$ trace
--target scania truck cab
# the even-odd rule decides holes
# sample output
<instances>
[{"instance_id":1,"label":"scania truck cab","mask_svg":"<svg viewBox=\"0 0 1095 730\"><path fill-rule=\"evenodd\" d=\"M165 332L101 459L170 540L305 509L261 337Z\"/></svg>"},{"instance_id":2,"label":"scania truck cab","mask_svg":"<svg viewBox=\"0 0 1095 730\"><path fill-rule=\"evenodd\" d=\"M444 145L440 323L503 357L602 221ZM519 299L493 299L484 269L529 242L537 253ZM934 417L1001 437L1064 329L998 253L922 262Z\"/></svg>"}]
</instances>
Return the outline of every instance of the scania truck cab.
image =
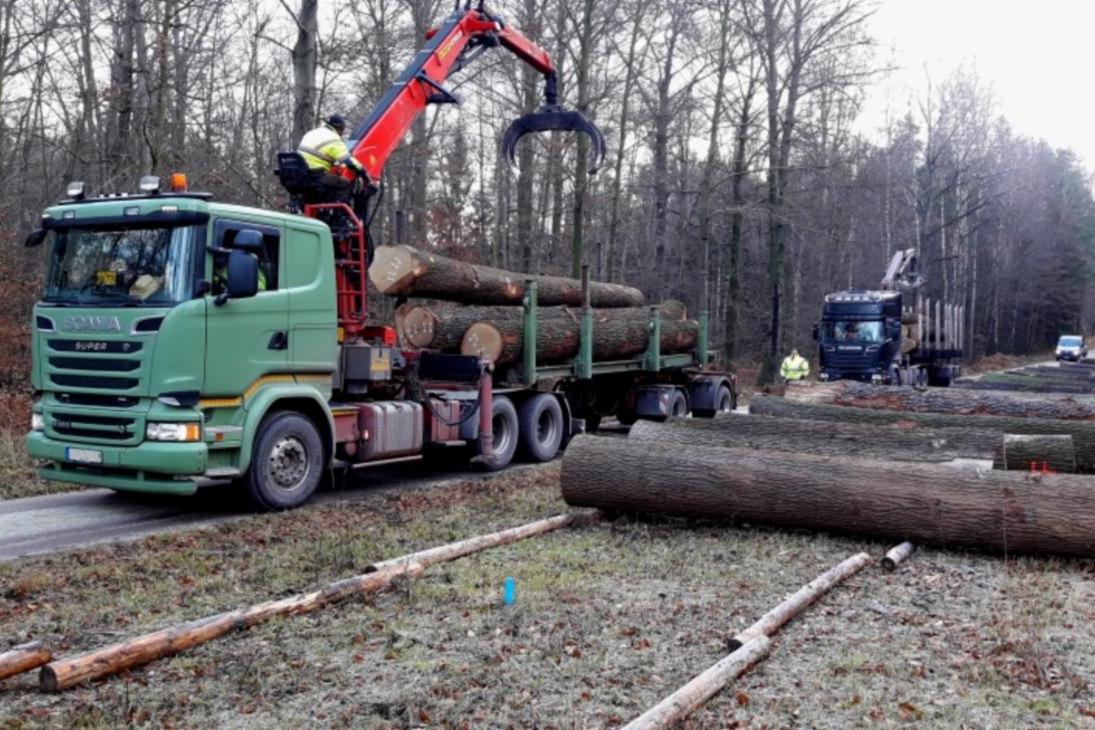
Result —
<instances>
[{"instance_id":1,"label":"scania truck cab","mask_svg":"<svg viewBox=\"0 0 1095 730\"><path fill-rule=\"evenodd\" d=\"M734 377L707 369L706 332L696 352L660 354L660 338L652 335L647 353L630 361L593 362L591 343L573 363L537 365L535 286L525 302L526 364L494 371L477 357L397 347L392 327L367 325L351 337L339 321L340 277L354 262L337 261L330 227L316 218L220 203L205 194L161 190L158 178L143 179L140 194L86 198L79 184L69 189L69 198L46 210L27 245L46 247L46 287L33 313L32 384L38 395L26 444L29 455L45 463L40 472L46 479L132 491L189 494L204 485L241 484L260 508L293 508L308 499L324 476L334 471L421 458L433 449L465 447L487 469L505 468L517 453L532 461L550 461L573 434L605 415L657 418L693 412L704 415L734 408ZM592 343L592 320L582 337Z\"/></svg>"}]
</instances>

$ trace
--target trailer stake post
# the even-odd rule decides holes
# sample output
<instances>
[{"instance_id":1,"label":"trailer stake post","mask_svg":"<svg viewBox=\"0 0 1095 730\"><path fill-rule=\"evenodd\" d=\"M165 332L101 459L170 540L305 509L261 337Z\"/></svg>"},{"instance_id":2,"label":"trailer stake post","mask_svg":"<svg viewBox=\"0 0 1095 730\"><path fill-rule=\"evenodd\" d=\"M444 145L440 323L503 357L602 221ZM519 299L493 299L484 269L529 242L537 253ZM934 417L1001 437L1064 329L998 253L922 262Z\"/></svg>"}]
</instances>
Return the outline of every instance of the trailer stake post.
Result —
<instances>
[{"instance_id":1,"label":"trailer stake post","mask_svg":"<svg viewBox=\"0 0 1095 730\"><path fill-rule=\"evenodd\" d=\"M538 282L529 278L526 282L526 293L524 299L524 309L525 319L523 337L523 383L527 386L534 386L537 380L536 366L537 360L537 321L538 317L537 296Z\"/></svg>"},{"instance_id":2,"label":"trailer stake post","mask_svg":"<svg viewBox=\"0 0 1095 730\"><path fill-rule=\"evenodd\" d=\"M582 298L582 308L580 324L580 340L578 356L576 360L575 374L578 378L588 380L592 378L593 342L593 314L591 304L589 269L589 264L583 264L581 276Z\"/></svg>"},{"instance_id":3,"label":"trailer stake post","mask_svg":"<svg viewBox=\"0 0 1095 730\"><path fill-rule=\"evenodd\" d=\"M648 327L649 339L645 365L648 371L656 372L660 370L661 366L660 336L660 314L657 307L651 307Z\"/></svg>"}]
</instances>

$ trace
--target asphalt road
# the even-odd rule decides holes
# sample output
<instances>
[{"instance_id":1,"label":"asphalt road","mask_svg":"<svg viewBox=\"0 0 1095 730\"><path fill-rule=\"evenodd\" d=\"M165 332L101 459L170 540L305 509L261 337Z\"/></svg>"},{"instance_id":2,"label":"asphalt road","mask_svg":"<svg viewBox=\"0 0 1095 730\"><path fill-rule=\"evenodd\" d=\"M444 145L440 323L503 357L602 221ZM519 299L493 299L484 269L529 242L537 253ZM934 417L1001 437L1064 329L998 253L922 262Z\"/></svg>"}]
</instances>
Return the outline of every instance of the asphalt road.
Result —
<instances>
[{"instance_id":1,"label":"asphalt road","mask_svg":"<svg viewBox=\"0 0 1095 730\"><path fill-rule=\"evenodd\" d=\"M0 563L28 556L85 547L97 544L137 540L153 534L194 528L247 518L253 514L246 501L227 487L207 487L191 498L118 493L103 488L4 501L0 501ZM396 490L437 488L463 480L487 478L489 473L416 462L355 471L345 487L318 493L310 504L340 501L380 499ZM519 465L510 469L533 469L538 465Z\"/></svg>"}]
</instances>

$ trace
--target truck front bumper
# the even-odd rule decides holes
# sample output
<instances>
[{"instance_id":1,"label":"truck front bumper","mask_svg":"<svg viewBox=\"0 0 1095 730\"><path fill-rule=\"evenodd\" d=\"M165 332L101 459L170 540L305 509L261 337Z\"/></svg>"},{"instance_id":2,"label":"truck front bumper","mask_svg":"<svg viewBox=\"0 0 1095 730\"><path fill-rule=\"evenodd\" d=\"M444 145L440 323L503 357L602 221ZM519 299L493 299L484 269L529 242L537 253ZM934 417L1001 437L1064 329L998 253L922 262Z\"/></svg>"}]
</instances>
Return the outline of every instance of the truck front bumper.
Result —
<instances>
[{"instance_id":1,"label":"truck front bumper","mask_svg":"<svg viewBox=\"0 0 1095 730\"><path fill-rule=\"evenodd\" d=\"M187 443L146 441L135 446L115 447L57 440L40 431L33 431L26 435L25 442L28 454L33 458L53 463L40 469L39 474L46 479L121 490L185 495L194 493L206 469L208 450L204 442ZM71 461L66 457L68 447L93 450L102 453L102 462L94 465Z\"/></svg>"}]
</instances>

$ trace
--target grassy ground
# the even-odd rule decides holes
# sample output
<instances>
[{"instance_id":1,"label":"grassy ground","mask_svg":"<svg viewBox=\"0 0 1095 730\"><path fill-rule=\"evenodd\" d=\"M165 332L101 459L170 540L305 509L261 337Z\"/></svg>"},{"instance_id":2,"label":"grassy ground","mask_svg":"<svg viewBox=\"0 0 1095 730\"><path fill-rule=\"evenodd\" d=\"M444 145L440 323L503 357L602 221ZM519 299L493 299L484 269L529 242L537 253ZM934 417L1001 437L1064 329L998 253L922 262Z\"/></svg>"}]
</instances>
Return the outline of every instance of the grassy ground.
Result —
<instances>
[{"instance_id":1,"label":"grassy ground","mask_svg":"<svg viewBox=\"0 0 1095 730\"><path fill-rule=\"evenodd\" d=\"M673 521L647 522L622 519L611 524L558 532L440 566L391 593L259 627L62 695L40 695L32 675L0 683L0 727L107 727L123 725L181 727L603 727L627 721L724 655L726 639L818 573L862 548L880 555L883 545L827 536ZM893 576L871 567L780 632L771 657L692 719L690 727L847 727L919 722L942 727L1094 726L1095 564L924 551ZM563 511L558 494L558 467L550 466L444 490L400 493L378 507L344 503L255 518L206 530L0 566L0 634L10 643L42 637L67 655L212 612L306 589L358 572L369 562ZM517 605L504 608L499 597L506 575L517 579Z\"/></svg>"},{"instance_id":2,"label":"grassy ground","mask_svg":"<svg viewBox=\"0 0 1095 730\"><path fill-rule=\"evenodd\" d=\"M62 491L69 491L79 487L69 484L47 482L37 476L35 463L27 456L23 442L23 432L0 429L0 500L19 498Z\"/></svg>"}]
</instances>

